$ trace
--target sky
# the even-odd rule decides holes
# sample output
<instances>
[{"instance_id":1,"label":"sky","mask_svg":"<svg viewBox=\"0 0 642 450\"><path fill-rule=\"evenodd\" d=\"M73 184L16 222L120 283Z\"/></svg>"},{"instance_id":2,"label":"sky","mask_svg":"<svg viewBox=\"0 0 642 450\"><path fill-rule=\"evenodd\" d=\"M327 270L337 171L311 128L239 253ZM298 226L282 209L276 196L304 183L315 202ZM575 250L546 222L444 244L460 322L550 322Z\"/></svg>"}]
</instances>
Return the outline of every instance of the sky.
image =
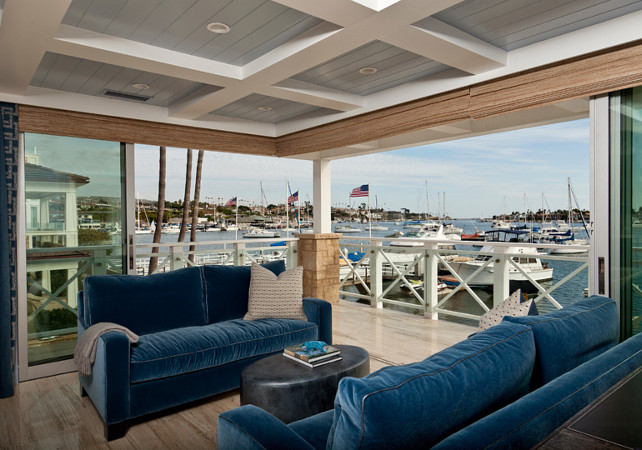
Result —
<instances>
[{"instance_id":1,"label":"sky","mask_svg":"<svg viewBox=\"0 0 642 450\"><path fill-rule=\"evenodd\" d=\"M589 209L589 120L574 121L368 155L336 160L331 163L332 206L346 207L351 189L364 184L370 184L370 203L388 210L407 208L412 211L438 213L438 205L443 212L442 200L445 194L445 213L455 218L488 217L506 212L541 209L543 193L546 209L567 209L567 177L570 177L581 209ZM293 193L298 190L303 201L312 199L312 161L205 151L200 200L213 203L224 202L235 196L241 198L241 204L261 204L261 184L268 204L285 203L287 178ZM119 196L119 143L32 134L28 133L25 139L26 154L37 152L41 165L90 177L90 183L78 189L78 196L100 195ZM135 188L138 198L156 200L158 185L158 147L136 144L135 149ZM166 200L175 201L183 198L185 178L186 149L168 148ZM197 152L193 151L193 183L195 178ZM367 202L367 198L353 198L350 205ZM426 199L426 181L428 186L428 203Z\"/></svg>"},{"instance_id":2,"label":"sky","mask_svg":"<svg viewBox=\"0 0 642 450\"><path fill-rule=\"evenodd\" d=\"M568 209L567 180L569 176L581 209L589 209L589 120L576 121L531 128L338 160L331 163L332 206L347 206L351 189L363 184L370 184L370 203L389 210L409 209L413 211L437 213L438 205L442 211L444 194L446 213L452 217L488 217L506 212L541 209L543 193L546 209ZM292 192L299 190L301 200L312 200L312 162L291 159L242 155L206 151L204 155L201 201L224 202L237 195L244 204L261 204L260 181L268 203L284 203L286 194L285 179L289 181ZM158 179L158 147L136 145L136 190L140 198L156 199ZM186 149L167 148L167 200L182 200L185 180ZM353 198L351 204L367 202L367 198ZM193 169L195 174L197 153L194 152ZM428 186L428 205L426 201L426 181Z\"/></svg>"}]
</instances>

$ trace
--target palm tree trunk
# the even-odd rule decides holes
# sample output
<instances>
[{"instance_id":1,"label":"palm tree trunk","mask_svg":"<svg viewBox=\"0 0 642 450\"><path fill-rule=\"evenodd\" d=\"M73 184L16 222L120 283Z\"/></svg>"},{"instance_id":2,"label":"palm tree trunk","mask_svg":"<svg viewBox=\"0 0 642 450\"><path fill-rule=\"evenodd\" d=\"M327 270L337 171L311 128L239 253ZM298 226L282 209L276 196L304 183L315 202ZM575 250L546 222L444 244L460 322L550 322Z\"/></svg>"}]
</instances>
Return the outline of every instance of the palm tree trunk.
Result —
<instances>
[{"instance_id":1,"label":"palm tree trunk","mask_svg":"<svg viewBox=\"0 0 642 450\"><path fill-rule=\"evenodd\" d=\"M164 210L166 183L166 147L162 146L160 148L159 163L159 185L158 192L157 215L157 221L153 239L153 243L160 243ZM158 257L155 256L150 257L149 270L149 274L153 273L156 269L158 265ZM159 252L159 247L155 247L151 250L153 254Z\"/></svg>"},{"instance_id":2,"label":"palm tree trunk","mask_svg":"<svg viewBox=\"0 0 642 450\"><path fill-rule=\"evenodd\" d=\"M187 228L187 224L190 211L190 192L191 188L192 166L192 154L191 149L187 149L186 179L185 184L184 196L183 205L183 214L182 219L181 226L178 238L178 242L182 242L184 241Z\"/></svg>"},{"instance_id":3,"label":"palm tree trunk","mask_svg":"<svg viewBox=\"0 0 642 450\"><path fill-rule=\"evenodd\" d=\"M199 150L197 164L194 197L192 216L192 223L190 239L191 242L195 242L196 238L196 229L198 221L198 217L201 185L202 165L204 153L204 150ZM190 252L189 259L193 264L194 261L194 256L195 246L191 245L189 249Z\"/></svg>"}]
</instances>

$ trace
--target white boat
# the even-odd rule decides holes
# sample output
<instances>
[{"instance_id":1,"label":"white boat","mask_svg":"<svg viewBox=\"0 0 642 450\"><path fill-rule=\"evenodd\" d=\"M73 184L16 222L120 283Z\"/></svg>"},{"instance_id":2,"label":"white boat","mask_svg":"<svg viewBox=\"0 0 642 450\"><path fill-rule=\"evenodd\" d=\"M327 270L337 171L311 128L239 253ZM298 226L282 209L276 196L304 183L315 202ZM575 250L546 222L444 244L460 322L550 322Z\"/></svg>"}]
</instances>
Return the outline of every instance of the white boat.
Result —
<instances>
[{"instance_id":1,"label":"white boat","mask_svg":"<svg viewBox=\"0 0 642 450\"><path fill-rule=\"evenodd\" d=\"M371 231L387 231L388 229L388 227L377 224L374 224L369 227L366 228L373 230Z\"/></svg>"},{"instance_id":2,"label":"white boat","mask_svg":"<svg viewBox=\"0 0 642 450\"><path fill-rule=\"evenodd\" d=\"M541 257L546 257L545 253L539 252L536 248L519 246L520 237L531 234L526 231L504 230L487 231L487 235L491 240L505 242L512 242L516 244L507 249L507 253L520 255L512 257L513 262L534 280L538 282L551 280L553 276L553 269L541 261ZM449 265L464 281L489 260L494 257L486 254L481 254L471 260L460 262L453 262ZM473 279L466 281L470 287L486 287L494 285L494 261L487 264ZM510 291L520 288L526 292L531 292L535 289L524 274L511 264L509 264ZM492 241L481 248L480 253L489 253L493 251Z\"/></svg>"},{"instance_id":3,"label":"white boat","mask_svg":"<svg viewBox=\"0 0 642 450\"><path fill-rule=\"evenodd\" d=\"M491 228L494 230L510 230L511 226L511 225L499 219L493 219Z\"/></svg>"},{"instance_id":4,"label":"white boat","mask_svg":"<svg viewBox=\"0 0 642 450\"><path fill-rule=\"evenodd\" d=\"M340 225L335 228L335 232L338 233L359 233L363 231L359 228L353 227L350 225Z\"/></svg>"},{"instance_id":5,"label":"white boat","mask_svg":"<svg viewBox=\"0 0 642 450\"><path fill-rule=\"evenodd\" d=\"M460 236L455 234L445 235L442 225L439 225L436 231L432 227L409 231L397 240L390 242L390 246L397 247L420 247L424 245L422 241L439 240L446 240L459 241L461 240Z\"/></svg>"},{"instance_id":6,"label":"white boat","mask_svg":"<svg viewBox=\"0 0 642 450\"><path fill-rule=\"evenodd\" d=\"M162 228L161 233L166 234L175 234L180 233L181 228L179 224L172 224L170 225Z\"/></svg>"},{"instance_id":7,"label":"white boat","mask_svg":"<svg viewBox=\"0 0 642 450\"><path fill-rule=\"evenodd\" d=\"M254 228L243 234L243 238L271 238L280 237L280 233L276 231L272 231L263 229Z\"/></svg>"},{"instance_id":8,"label":"white boat","mask_svg":"<svg viewBox=\"0 0 642 450\"><path fill-rule=\"evenodd\" d=\"M461 235L463 231L463 228L455 226L453 223L449 223L444 225L444 233L445 235L456 234Z\"/></svg>"}]
</instances>

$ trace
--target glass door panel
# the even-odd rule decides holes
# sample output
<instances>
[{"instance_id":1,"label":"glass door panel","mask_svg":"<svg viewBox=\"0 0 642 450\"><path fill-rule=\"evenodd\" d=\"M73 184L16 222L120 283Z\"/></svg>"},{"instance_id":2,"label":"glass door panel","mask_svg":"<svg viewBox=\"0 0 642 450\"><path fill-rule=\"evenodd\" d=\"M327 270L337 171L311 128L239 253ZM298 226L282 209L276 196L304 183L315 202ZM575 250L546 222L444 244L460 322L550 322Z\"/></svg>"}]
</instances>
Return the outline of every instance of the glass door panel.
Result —
<instances>
[{"instance_id":1,"label":"glass door panel","mask_svg":"<svg viewBox=\"0 0 642 450\"><path fill-rule=\"evenodd\" d=\"M21 309L26 316L21 334L21 364L26 361L28 368L71 359L76 345L77 295L86 276L92 274L120 274L125 272L124 256L125 201L124 190L124 148L121 143L27 133L24 136L24 193L26 269L26 305Z\"/></svg>"},{"instance_id":2,"label":"glass door panel","mask_svg":"<svg viewBox=\"0 0 642 450\"><path fill-rule=\"evenodd\" d=\"M619 237L614 244L619 246L615 254L619 254L619 272L621 321L622 339L642 331L642 86L611 94L611 113L612 152L617 159L615 163L618 172L615 177L619 177L619 184L615 181L619 198L619 207L614 213L613 223L619 224Z\"/></svg>"}]
</instances>

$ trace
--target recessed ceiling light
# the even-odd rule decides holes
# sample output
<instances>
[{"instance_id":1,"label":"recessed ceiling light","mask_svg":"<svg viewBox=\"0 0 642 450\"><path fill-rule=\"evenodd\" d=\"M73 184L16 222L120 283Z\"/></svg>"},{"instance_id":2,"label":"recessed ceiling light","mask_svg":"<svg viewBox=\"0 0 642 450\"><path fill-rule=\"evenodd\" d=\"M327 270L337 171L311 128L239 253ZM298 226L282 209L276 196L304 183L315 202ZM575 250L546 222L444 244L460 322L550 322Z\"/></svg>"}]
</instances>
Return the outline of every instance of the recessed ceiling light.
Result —
<instances>
[{"instance_id":1,"label":"recessed ceiling light","mask_svg":"<svg viewBox=\"0 0 642 450\"><path fill-rule=\"evenodd\" d=\"M272 110L272 108L268 106L262 106L257 108L260 110L263 111L268 111Z\"/></svg>"},{"instance_id":2,"label":"recessed ceiling light","mask_svg":"<svg viewBox=\"0 0 642 450\"><path fill-rule=\"evenodd\" d=\"M359 71L359 73L368 75L369 74L373 74L377 72L379 70L373 67L367 67L365 68L361 68Z\"/></svg>"},{"instance_id":3,"label":"recessed ceiling light","mask_svg":"<svg viewBox=\"0 0 642 450\"><path fill-rule=\"evenodd\" d=\"M222 23L214 22L216 23L209 23L206 28L211 32L213 33L220 34L224 34L229 32L231 28L227 25Z\"/></svg>"},{"instance_id":4,"label":"recessed ceiling light","mask_svg":"<svg viewBox=\"0 0 642 450\"><path fill-rule=\"evenodd\" d=\"M142 83L135 83L130 86L136 89L140 89L142 90L146 89L149 89L150 86L146 84Z\"/></svg>"}]
</instances>

